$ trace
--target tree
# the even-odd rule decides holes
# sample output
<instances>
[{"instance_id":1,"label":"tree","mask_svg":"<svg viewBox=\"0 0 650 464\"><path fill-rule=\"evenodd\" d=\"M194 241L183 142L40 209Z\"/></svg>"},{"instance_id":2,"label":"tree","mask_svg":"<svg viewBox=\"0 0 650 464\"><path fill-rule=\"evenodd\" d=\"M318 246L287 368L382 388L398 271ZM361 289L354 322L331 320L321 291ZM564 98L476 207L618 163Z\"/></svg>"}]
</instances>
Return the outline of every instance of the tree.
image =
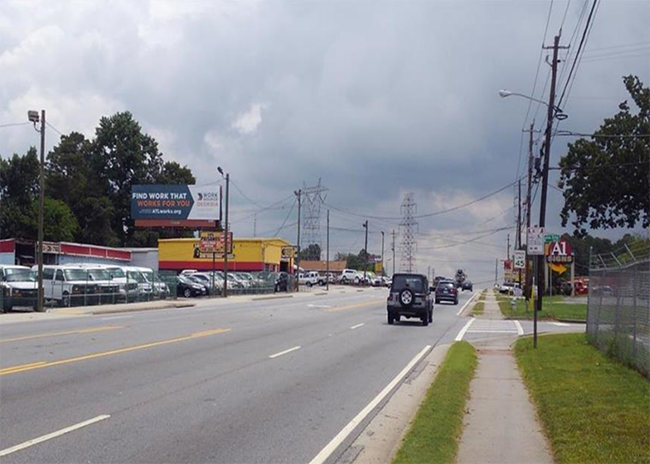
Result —
<instances>
[{"instance_id":1,"label":"tree","mask_svg":"<svg viewBox=\"0 0 650 464\"><path fill-rule=\"evenodd\" d=\"M34 212L33 205L38 196L39 186L39 160L35 148L31 147L25 155L14 154L10 159L0 159L0 238L23 237L37 239L37 217Z\"/></svg>"},{"instance_id":2,"label":"tree","mask_svg":"<svg viewBox=\"0 0 650 464\"><path fill-rule=\"evenodd\" d=\"M320 245L316 244L310 244L307 248L300 250L300 260L318 261L321 257L321 250Z\"/></svg>"},{"instance_id":3,"label":"tree","mask_svg":"<svg viewBox=\"0 0 650 464\"><path fill-rule=\"evenodd\" d=\"M114 245L119 243L112 227L111 222L114 211L101 186L98 175L91 167L92 143L79 133L73 132L71 134L62 136L59 144L48 154L46 169L46 191L47 195L66 204L72 212L77 223L74 238L66 240L74 240L86 243L105 245L110 243Z\"/></svg>"},{"instance_id":4,"label":"tree","mask_svg":"<svg viewBox=\"0 0 650 464\"><path fill-rule=\"evenodd\" d=\"M44 200L44 206L43 210L44 224L43 230L44 234L44 240L59 242L60 241L72 241L76 238L79 226L76 218L67 204L59 200L46 197ZM38 216L38 201L35 201L33 206L35 218Z\"/></svg>"},{"instance_id":5,"label":"tree","mask_svg":"<svg viewBox=\"0 0 650 464\"><path fill-rule=\"evenodd\" d=\"M576 270L576 275L588 275L590 266L590 256L610 252L612 249L612 243L610 240L592 236L588 234L581 236L572 236L568 234L563 234L562 238L566 239L570 244L574 255Z\"/></svg>"},{"instance_id":6,"label":"tree","mask_svg":"<svg viewBox=\"0 0 650 464\"><path fill-rule=\"evenodd\" d=\"M614 117L606 119L590 140L580 139L569 145L569 151L560 161L561 174L559 184L563 191L565 203L561 213L562 225L566 226L570 219L577 235L586 235L585 224L592 229L622 227L632 228L639 224L646 228L650 227L650 140L650 92L636 76L626 76L623 80L627 90L638 109L637 114L632 113L626 100L619 105L619 111Z\"/></svg>"},{"instance_id":7,"label":"tree","mask_svg":"<svg viewBox=\"0 0 650 464\"><path fill-rule=\"evenodd\" d=\"M182 184L191 185L196 183L196 180L191 171L187 166L182 166L178 163L174 161L169 162L165 162L157 179L157 183L162 184Z\"/></svg>"}]
</instances>

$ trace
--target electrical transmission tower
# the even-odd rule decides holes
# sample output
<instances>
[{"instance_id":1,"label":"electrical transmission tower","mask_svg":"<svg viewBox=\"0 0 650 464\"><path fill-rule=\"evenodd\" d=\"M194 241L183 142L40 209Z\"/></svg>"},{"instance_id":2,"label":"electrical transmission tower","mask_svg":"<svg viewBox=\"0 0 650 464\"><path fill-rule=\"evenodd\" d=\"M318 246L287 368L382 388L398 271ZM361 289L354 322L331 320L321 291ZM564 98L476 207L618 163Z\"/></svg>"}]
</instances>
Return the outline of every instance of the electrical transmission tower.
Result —
<instances>
[{"instance_id":1,"label":"electrical transmission tower","mask_svg":"<svg viewBox=\"0 0 650 464\"><path fill-rule=\"evenodd\" d=\"M413 197L413 193L407 193L403 201L401 207L401 211L403 218L400 223L401 237L401 254L400 271L410 273L416 271L415 256L417 249L417 244L415 238L417 232L418 224L414 217L417 212L417 206Z\"/></svg>"},{"instance_id":2,"label":"electrical transmission tower","mask_svg":"<svg viewBox=\"0 0 650 464\"><path fill-rule=\"evenodd\" d=\"M321 183L320 177L317 185L312 187L307 187L303 181L302 196L303 194L303 204L306 209L302 224L304 232L303 249L305 249L312 244L317 244L322 250L321 241L320 229L321 211L321 206L325 200L324 193L328 191Z\"/></svg>"}]
</instances>

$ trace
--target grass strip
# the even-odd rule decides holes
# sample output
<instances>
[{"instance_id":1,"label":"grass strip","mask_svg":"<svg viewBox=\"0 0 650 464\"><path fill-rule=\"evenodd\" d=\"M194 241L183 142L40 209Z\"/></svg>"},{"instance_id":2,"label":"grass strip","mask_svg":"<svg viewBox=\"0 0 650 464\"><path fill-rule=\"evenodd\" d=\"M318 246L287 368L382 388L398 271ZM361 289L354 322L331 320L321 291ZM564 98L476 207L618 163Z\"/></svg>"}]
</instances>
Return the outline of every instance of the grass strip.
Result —
<instances>
[{"instance_id":1,"label":"grass strip","mask_svg":"<svg viewBox=\"0 0 650 464\"><path fill-rule=\"evenodd\" d=\"M435 380L429 389L423 402L400 448L393 461L394 464L411 463L449 463L454 461L458 450L458 444L462 431L464 411L469 391L470 382L473 378L477 363L477 356L474 348L468 342L456 342L451 346Z\"/></svg>"},{"instance_id":2,"label":"grass strip","mask_svg":"<svg viewBox=\"0 0 650 464\"><path fill-rule=\"evenodd\" d=\"M515 345L515 353L519 367L550 441L556 463L650 463L650 383L637 372L609 358L588 343L585 334L560 334L540 337L537 349L532 348L532 338L522 338Z\"/></svg>"},{"instance_id":3,"label":"grass strip","mask_svg":"<svg viewBox=\"0 0 650 464\"><path fill-rule=\"evenodd\" d=\"M543 297L542 304L542 311L538 313L538 319L543 320L565 320L586 321L587 309L587 304L583 303L567 303L564 296ZM510 297L502 295L497 295L497 301L502 314L507 318L533 320L533 311L527 305L525 299L521 298L517 298L514 307L510 304Z\"/></svg>"},{"instance_id":4,"label":"grass strip","mask_svg":"<svg viewBox=\"0 0 650 464\"><path fill-rule=\"evenodd\" d=\"M484 312L484 300L480 300L473 306L472 313L474 315L482 315Z\"/></svg>"}]
</instances>

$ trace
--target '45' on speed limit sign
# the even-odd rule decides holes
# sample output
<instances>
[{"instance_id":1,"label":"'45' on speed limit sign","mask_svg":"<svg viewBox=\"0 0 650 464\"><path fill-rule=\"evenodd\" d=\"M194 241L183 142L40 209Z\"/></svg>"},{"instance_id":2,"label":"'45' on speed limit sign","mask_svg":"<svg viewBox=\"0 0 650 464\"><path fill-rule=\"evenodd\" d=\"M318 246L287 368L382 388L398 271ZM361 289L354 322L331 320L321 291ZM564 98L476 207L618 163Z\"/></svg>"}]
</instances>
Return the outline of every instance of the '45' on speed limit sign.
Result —
<instances>
[{"instance_id":1,"label":"'45' on speed limit sign","mask_svg":"<svg viewBox=\"0 0 650 464\"><path fill-rule=\"evenodd\" d=\"M526 254L524 250L518 250L514 252L514 268L517 269L524 269L525 267L525 254Z\"/></svg>"}]
</instances>

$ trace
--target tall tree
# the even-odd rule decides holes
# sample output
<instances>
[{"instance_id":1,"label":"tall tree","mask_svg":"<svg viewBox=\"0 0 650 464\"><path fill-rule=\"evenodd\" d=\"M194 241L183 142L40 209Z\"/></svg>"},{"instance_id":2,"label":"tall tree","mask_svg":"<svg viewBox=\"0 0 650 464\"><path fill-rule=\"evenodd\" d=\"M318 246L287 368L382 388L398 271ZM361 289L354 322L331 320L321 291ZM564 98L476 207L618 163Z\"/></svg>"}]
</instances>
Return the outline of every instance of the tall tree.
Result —
<instances>
[{"instance_id":1,"label":"tall tree","mask_svg":"<svg viewBox=\"0 0 650 464\"><path fill-rule=\"evenodd\" d=\"M316 261L320 260L321 254L321 250L320 245L316 244L311 244L306 248L301 250L300 255L300 260L307 260Z\"/></svg>"},{"instance_id":2,"label":"tall tree","mask_svg":"<svg viewBox=\"0 0 650 464\"><path fill-rule=\"evenodd\" d=\"M114 209L105 205L110 202L100 185L98 174L91 168L92 143L81 134L73 131L71 134L62 136L59 144L48 155L46 183L46 191L47 195L66 204L71 210L78 225L75 229L74 240L82 242L102 245L119 243L111 224Z\"/></svg>"},{"instance_id":3,"label":"tall tree","mask_svg":"<svg viewBox=\"0 0 650 464\"><path fill-rule=\"evenodd\" d=\"M99 184L112 204L114 209L111 225L122 245L129 245L135 231L134 222L130 216L130 198L132 186L136 184L151 184L156 182L163 168L163 160L156 141L150 136L143 133L140 124L134 120L130 112L122 112L109 117L102 117L97 129L92 151L92 168L98 175Z\"/></svg>"},{"instance_id":4,"label":"tall tree","mask_svg":"<svg viewBox=\"0 0 650 464\"><path fill-rule=\"evenodd\" d=\"M39 161L36 150L33 146L25 155L14 154L12 158L6 159L0 159L0 238L10 238L14 237L29 238L36 238L37 230L37 216L34 212L33 203L37 199L39 188Z\"/></svg>"},{"instance_id":5,"label":"tall tree","mask_svg":"<svg viewBox=\"0 0 650 464\"><path fill-rule=\"evenodd\" d=\"M79 226L76 217L65 202L47 197L44 200L44 226L43 231L45 240L58 242L61 241L72 241L76 239ZM35 201L33 205L35 216L38 214L38 201Z\"/></svg>"},{"instance_id":6,"label":"tall tree","mask_svg":"<svg viewBox=\"0 0 650 464\"><path fill-rule=\"evenodd\" d=\"M633 114L626 100L619 105L619 111L614 117L606 119L590 140L580 139L569 145L569 152L560 160L561 174L559 184L564 190L565 203L561 213L563 227L570 219L577 235L586 235L586 224L592 229L622 227L632 228L639 224L646 228L650 227L650 138L650 90L635 76L623 77L625 86L638 110Z\"/></svg>"}]
</instances>

